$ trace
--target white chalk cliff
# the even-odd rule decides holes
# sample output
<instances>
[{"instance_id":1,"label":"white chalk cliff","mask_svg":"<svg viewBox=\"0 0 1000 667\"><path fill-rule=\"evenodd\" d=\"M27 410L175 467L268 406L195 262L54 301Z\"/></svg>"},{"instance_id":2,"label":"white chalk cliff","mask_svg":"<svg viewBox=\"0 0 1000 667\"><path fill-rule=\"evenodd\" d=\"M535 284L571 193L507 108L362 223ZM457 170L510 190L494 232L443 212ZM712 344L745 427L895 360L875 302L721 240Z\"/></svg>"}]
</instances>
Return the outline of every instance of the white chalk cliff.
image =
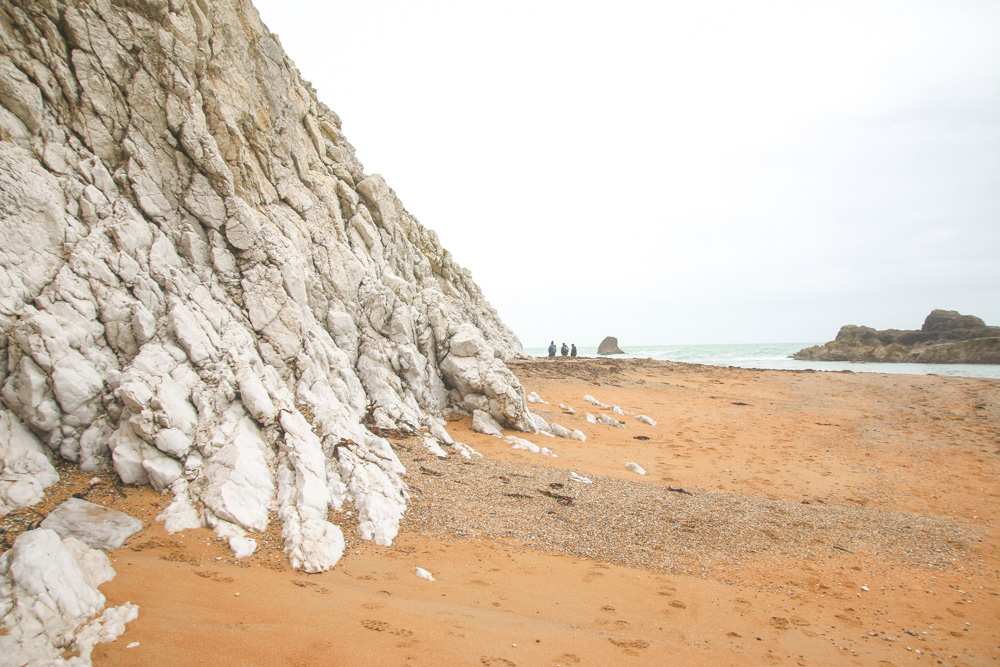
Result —
<instances>
[{"instance_id":1,"label":"white chalk cliff","mask_svg":"<svg viewBox=\"0 0 1000 667\"><path fill-rule=\"evenodd\" d=\"M413 429L451 445L441 417L449 410L484 411L506 428L537 432L523 389L503 361L522 352L520 343L433 234L410 215L380 176L365 174L334 113L317 99L247 0L6 0L0 7L0 513L35 502L56 477L49 459L59 455L90 471L109 458L122 480L171 493L174 500L162 517L170 531L206 524L227 538L238 555L254 551L252 532L264 529L273 510L281 522L286 551L294 567L317 572L335 565L343 550L343 532L328 520L329 509L354 504L363 537L388 545L394 538L408 498L401 465L388 442L364 425L373 427Z\"/></svg>"}]
</instances>

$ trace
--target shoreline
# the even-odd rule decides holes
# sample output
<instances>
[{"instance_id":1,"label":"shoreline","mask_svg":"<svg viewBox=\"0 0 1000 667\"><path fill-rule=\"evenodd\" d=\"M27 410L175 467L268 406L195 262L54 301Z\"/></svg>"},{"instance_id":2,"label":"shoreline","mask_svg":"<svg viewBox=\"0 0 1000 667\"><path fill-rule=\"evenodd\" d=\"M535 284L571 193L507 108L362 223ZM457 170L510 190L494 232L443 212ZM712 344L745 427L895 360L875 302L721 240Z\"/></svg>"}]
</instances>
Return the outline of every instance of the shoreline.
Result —
<instances>
[{"instance_id":1,"label":"shoreline","mask_svg":"<svg viewBox=\"0 0 1000 667\"><path fill-rule=\"evenodd\" d=\"M874 373L897 375L928 375L944 377L962 377L992 379L1000 379L1000 364L921 363L858 361L824 361L795 359L793 354L803 343L788 344L682 345L629 346L623 355L596 355L596 348L583 348L577 359L635 359L727 368L823 372ZM524 348L525 361L571 361L575 358L557 356L551 359L539 348ZM776 356L773 349L778 349L783 353Z\"/></svg>"},{"instance_id":2,"label":"shoreline","mask_svg":"<svg viewBox=\"0 0 1000 667\"><path fill-rule=\"evenodd\" d=\"M363 542L354 534L349 513L337 517L348 537L348 553L331 572L309 576L289 569L274 521L256 554L239 562L211 532L202 530L167 535L154 517L169 498L141 488L107 495L111 504L143 519L147 528L111 556L118 577L102 587L112 605L129 600L140 605L139 617L117 642L96 646L94 665L249 663L254 664L376 664L597 665L623 660L631 664L662 664L665 655L694 664L983 664L997 659L998 536L1000 381L980 379L874 374L787 373L628 359L578 359L572 364L514 360L510 366L527 390L550 402L530 406L547 420L587 433L587 442L506 432L552 449L556 458L511 448L511 443L470 431L470 419L453 415L447 431L484 457L437 459L415 438L396 447L408 470L411 505L392 548ZM623 408L625 428L587 424L583 415L609 413L581 400L584 393ZM639 476L623 466L637 461L648 473ZM416 578L415 567L428 569L436 581ZM635 414L651 415L657 426L640 423ZM572 480L570 473L593 480L590 485Z\"/></svg>"}]
</instances>

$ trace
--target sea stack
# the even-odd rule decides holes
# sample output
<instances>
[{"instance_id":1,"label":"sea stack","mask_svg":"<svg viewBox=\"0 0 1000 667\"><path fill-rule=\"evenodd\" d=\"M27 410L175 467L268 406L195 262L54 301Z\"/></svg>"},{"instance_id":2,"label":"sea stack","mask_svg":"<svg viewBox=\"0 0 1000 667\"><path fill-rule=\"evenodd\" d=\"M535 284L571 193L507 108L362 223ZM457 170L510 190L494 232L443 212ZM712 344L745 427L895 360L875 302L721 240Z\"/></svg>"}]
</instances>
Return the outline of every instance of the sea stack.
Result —
<instances>
[{"instance_id":1,"label":"sea stack","mask_svg":"<svg viewBox=\"0 0 1000 667\"><path fill-rule=\"evenodd\" d=\"M600 355L604 355L625 354L618 346L618 341L616 337L609 336L604 338L598 347L597 353Z\"/></svg>"}]
</instances>

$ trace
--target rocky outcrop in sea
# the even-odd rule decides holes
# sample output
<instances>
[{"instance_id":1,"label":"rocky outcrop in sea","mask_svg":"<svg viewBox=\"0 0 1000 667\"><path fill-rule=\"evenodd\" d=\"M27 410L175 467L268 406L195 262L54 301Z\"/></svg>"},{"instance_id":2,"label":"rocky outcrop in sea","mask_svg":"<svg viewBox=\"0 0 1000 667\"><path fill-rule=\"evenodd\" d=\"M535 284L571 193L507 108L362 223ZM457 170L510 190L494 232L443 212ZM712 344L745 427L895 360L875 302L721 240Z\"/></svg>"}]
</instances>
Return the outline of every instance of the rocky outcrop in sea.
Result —
<instances>
[{"instance_id":1,"label":"rocky outcrop in sea","mask_svg":"<svg viewBox=\"0 0 1000 667\"><path fill-rule=\"evenodd\" d=\"M456 450L441 417L449 411L482 411L506 428L536 432L523 389L503 361L523 353L518 339L501 321L469 274L407 210L380 176L365 173L335 114L319 101L247 0L87 0L71 3L10 0L0 7L0 492L0 512L36 502L57 477L50 461L58 455L90 471L111 462L122 481L172 493L173 502L160 518L169 532L208 525L240 555L254 552L253 532L265 529L273 510L281 522L285 550L294 568L316 573L336 564L345 546L341 529L328 520L328 510L354 504L363 537L388 545L394 538L408 498L403 467L379 428L418 432Z\"/></svg>"},{"instance_id":2,"label":"rocky outcrop in sea","mask_svg":"<svg viewBox=\"0 0 1000 667\"><path fill-rule=\"evenodd\" d=\"M936 309L929 314L920 330L876 330L866 326L847 325L841 328L835 340L822 345L803 349L793 355L794 359L823 361L996 364L1000 363L1000 327L986 326L983 320L971 315L962 315L955 311Z\"/></svg>"},{"instance_id":3,"label":"rocky outcrop in sea","mask_svg":"<svg viewBox=\"0 0 1000 667\"><path fill-rule=\"evenodd\" d=\"M602 340L598 347L597 353L601 355L625 354L618 346L618 341L616 337L608 336Z\"/></svg>"}]
</instances>

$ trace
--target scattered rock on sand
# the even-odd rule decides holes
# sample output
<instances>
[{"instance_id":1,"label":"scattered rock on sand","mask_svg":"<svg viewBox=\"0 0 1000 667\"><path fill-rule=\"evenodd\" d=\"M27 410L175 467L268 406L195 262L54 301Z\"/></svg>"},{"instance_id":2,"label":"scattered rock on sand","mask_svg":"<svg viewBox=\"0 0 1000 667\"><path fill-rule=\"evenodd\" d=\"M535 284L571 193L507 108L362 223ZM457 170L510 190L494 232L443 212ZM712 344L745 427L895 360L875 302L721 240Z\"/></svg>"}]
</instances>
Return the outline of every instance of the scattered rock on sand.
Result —
<instances>
[{"instance_id":1,"label":"scattered rock on sand","mask_svg":"<svg viewBox=\"0 0 1000 667\"><path fill-rule=\"evenodd\" d=\"M69 498L49 514L41 524L42 528L53 530L63 538L72 537L83 542L92 548L110 551L120 548L126 539L142 530L143 526L142 522L122 512L106 508L80 498Z\"/></svg>"},{"instance_id":2,"label":"scattered rock on sand","mask_svg":"<svg viewBox=\"0 0 1000 667\"><path fill-rule=\"evenodd\" d=\"M99 641L112 641L125 631L125 624L138 616L138 607L130 603L104 610L106 599L97 587L114 578L115 573L106 555L72 537L62 538L53 530L41 528L23 533L0 559L0 609L4 609L4 634L0 636L0 654L5 665L44 664L90 664L90 652ZM62 661L62 653L68 649L78 652L81 660L71 663Z\"/></svg>"},{"instance_id":3,"label":"scattered rock on sand","mask_svg":"<svg viewBox=\"0 0 1000 667\"><path fill-rule=\"evenodd\" d=\"M580 430L570 430L563 426L553 423L550 426L553 434L559 437L574 439L581 441L586 441L586 436Z\"/></svg>"},{"instance_id":4,"label":"scattered rock on sand","mask_svg":"<svg viewBox=\"0 0 1000 667\"><path fill-rule=\"evenodd\" d=\"M487 413L480 410L475 410L473 414L472 425L472 429L477 432L492 435L499 438L503 437L499 424Z\"/></svg>"}]
</instances>

